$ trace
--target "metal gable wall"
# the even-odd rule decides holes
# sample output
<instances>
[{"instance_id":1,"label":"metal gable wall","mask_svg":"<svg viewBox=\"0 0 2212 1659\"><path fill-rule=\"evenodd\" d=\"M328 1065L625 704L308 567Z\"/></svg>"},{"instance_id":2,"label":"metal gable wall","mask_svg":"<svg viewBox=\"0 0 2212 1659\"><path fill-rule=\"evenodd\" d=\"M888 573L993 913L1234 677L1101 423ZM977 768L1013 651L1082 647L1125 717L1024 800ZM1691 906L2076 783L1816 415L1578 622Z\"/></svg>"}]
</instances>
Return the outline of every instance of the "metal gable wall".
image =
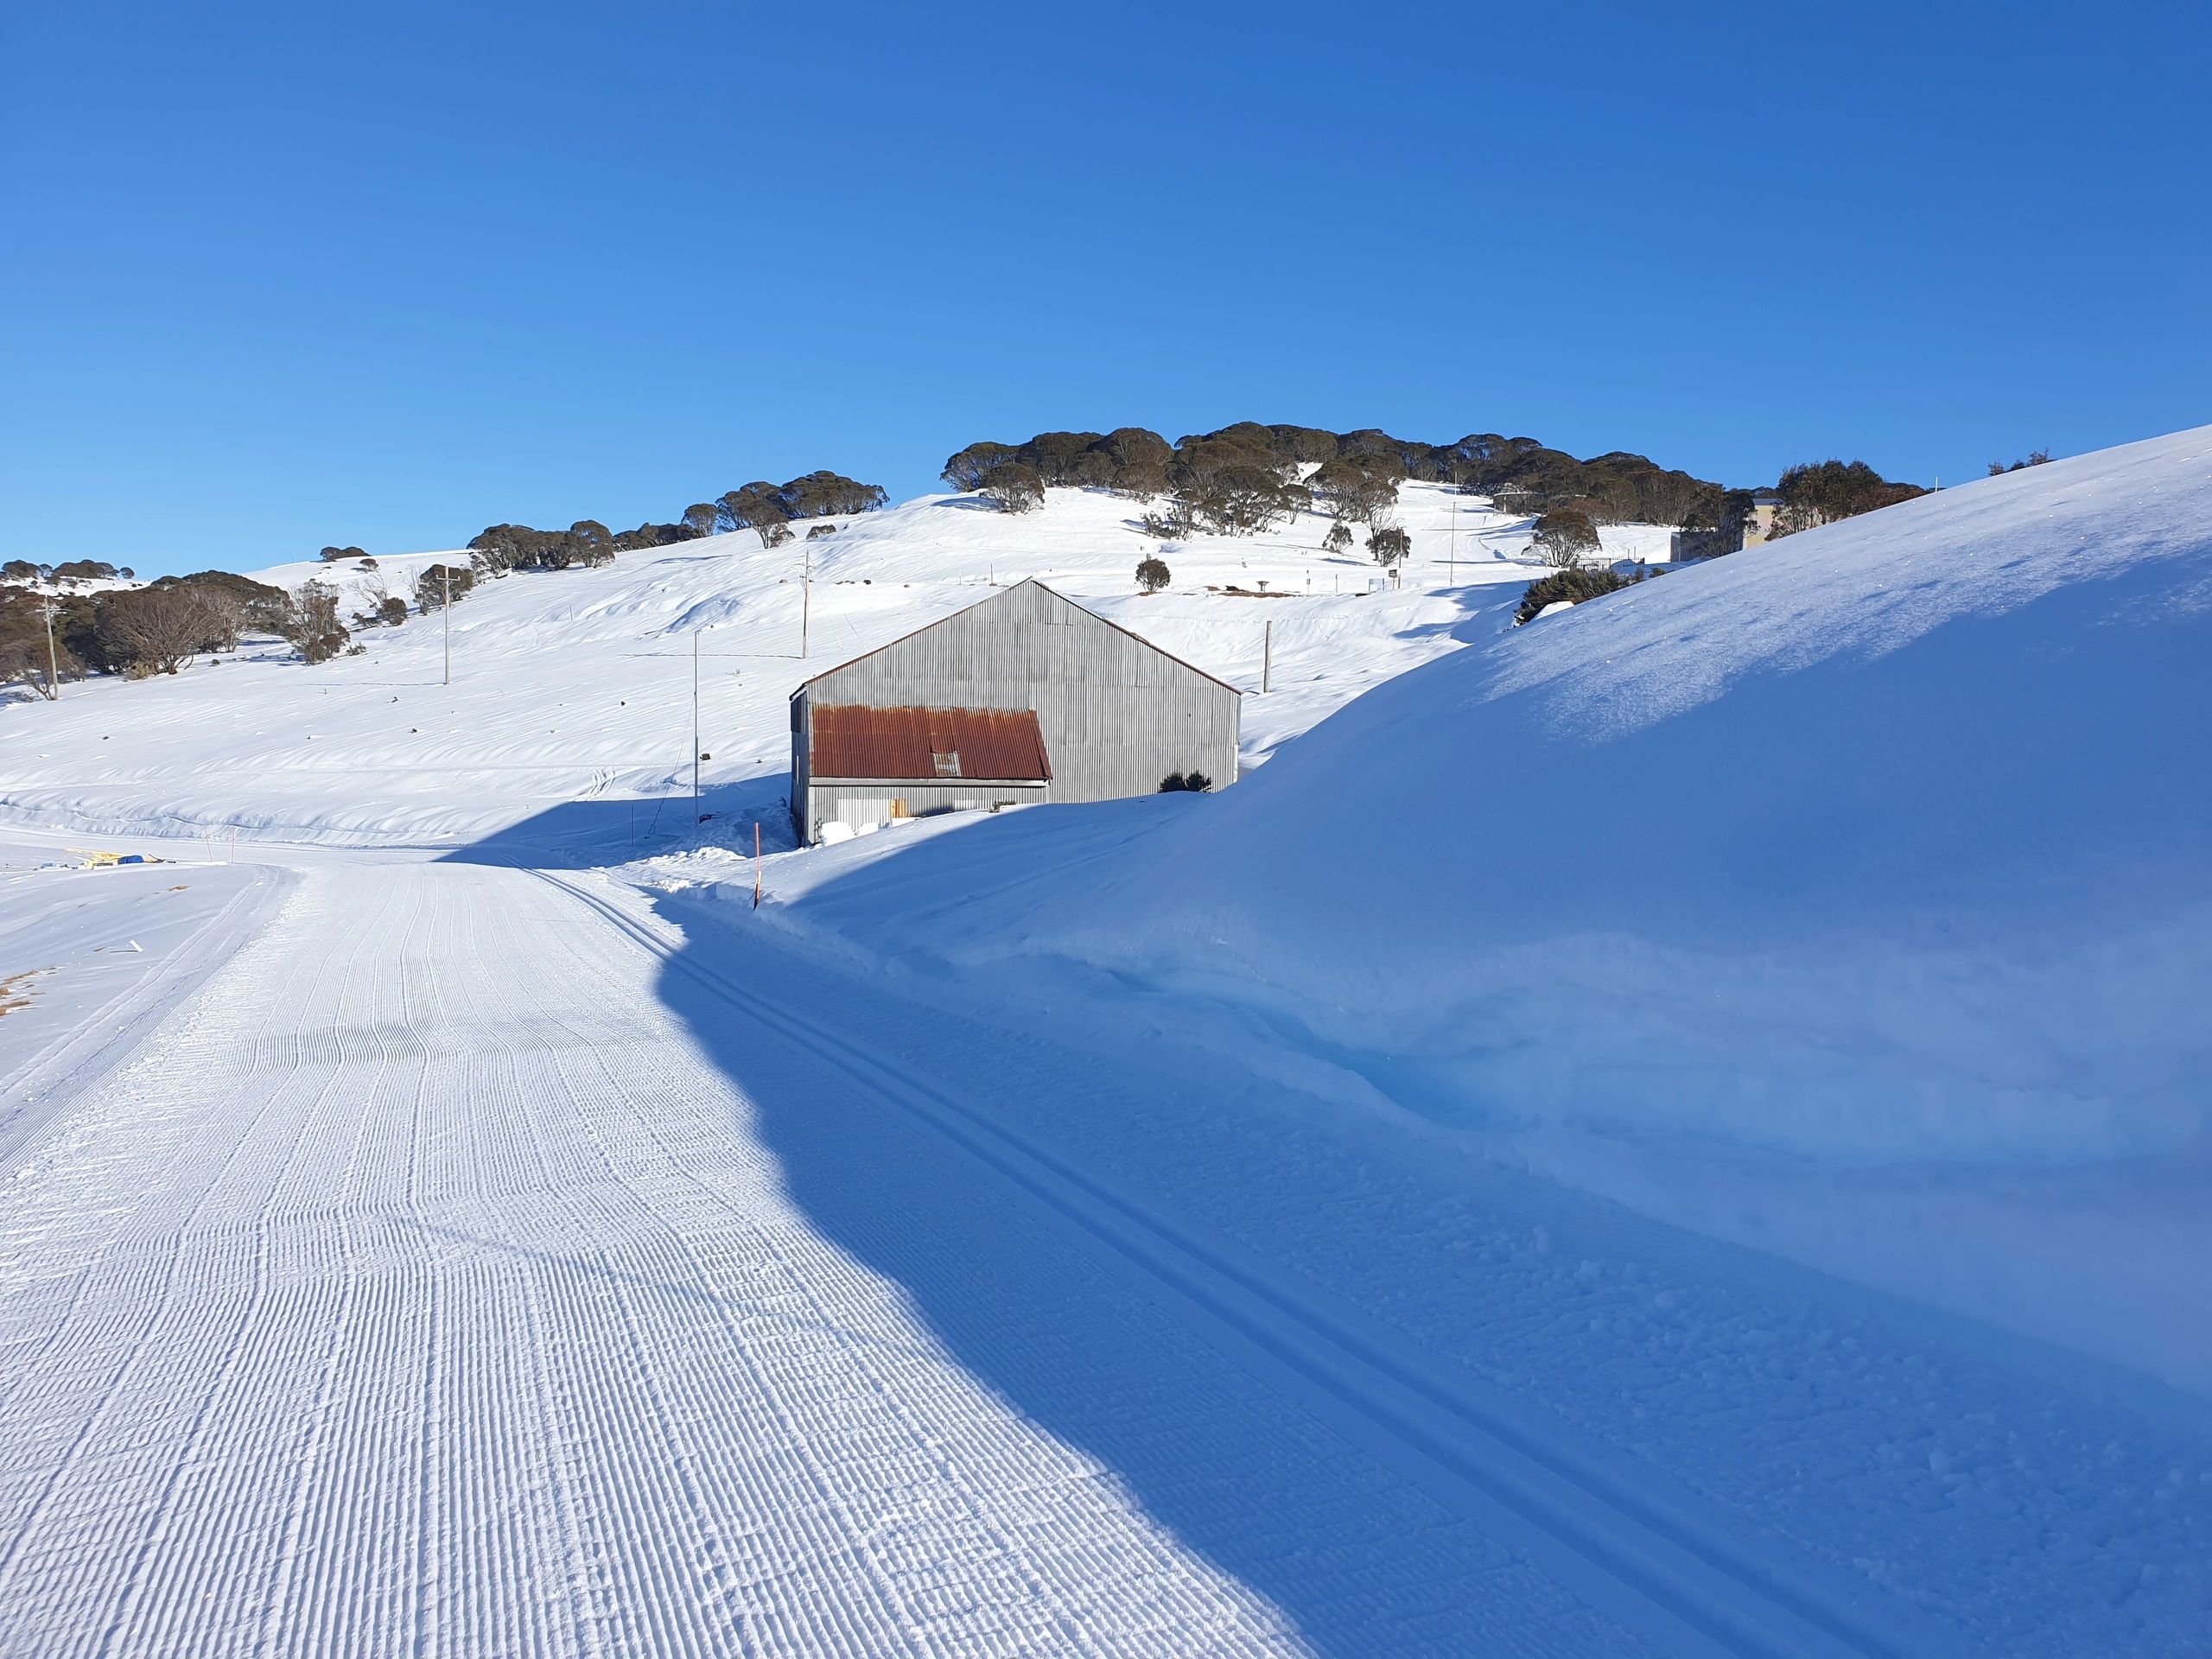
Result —
<instances>
[{"instance_id":1,"label":"metal gable wall","mask_svg":"<svg viewBox=\"0 0 2212 1659\"><path fill-rule=\"evenodd\" d=\"M1154 792L1167 772L1199 770L1224 786L1236 779L1240 701L1237 692L1034 582L1026 582L811 681L800 695L813 710L851 705L1033 709L1052 763L1053 800L1093 800Z\"/></svg>"}]
</instances>

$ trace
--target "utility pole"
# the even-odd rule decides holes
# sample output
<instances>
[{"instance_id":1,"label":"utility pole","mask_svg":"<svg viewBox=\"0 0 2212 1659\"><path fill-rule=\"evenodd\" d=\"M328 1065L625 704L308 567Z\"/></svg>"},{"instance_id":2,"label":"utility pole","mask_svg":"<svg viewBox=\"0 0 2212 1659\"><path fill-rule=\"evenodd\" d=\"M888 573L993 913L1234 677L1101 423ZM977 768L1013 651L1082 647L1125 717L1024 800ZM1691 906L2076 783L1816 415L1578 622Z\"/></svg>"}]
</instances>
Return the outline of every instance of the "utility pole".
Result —
<instances>
[{"instance_id":1,"label":"utility pole","mask_svg":"<svg viewBox=\"0 0 2212 1659\"><path fill-rule=\"evenodd\" d=\"M451 611L450 565L442 562L440 565L443 591L442 608L444 614L444 683L450 685L451 645L451 633L450 622Z\"/></svg>"},{"instance_id":2,"label":"utility pole","mask_svg":"<svg viewBox=\"0 0 2212 1659\"><path fill-rule=\"evenodd\" d=\"M58 701L58 666L53 630L53 624L56 608L54 600L47 599L41 606L49 653L49 672L48 696L49 701Z\"/></svg>"},{"instance_id":3,"label":"utility pole","mask_svg":"<svg viewBox=\"0 0 2212 1659\"><path fill-rule=\"evenodd\" d=\"M1266 694L1271 690L1272 640L1272 620L1268 620L1264 625L1263 646L1263 675L1262 693Z\"/></svg>"},{"instance_id":4,"label":"utility pole","mask_svg":"<svg viewBox=\"0 0 2212 1659\"><path fill-rule=\"evenodd\" d=\"M1447 557L1448 585L1456 586L1456 553L1460 486L1459 467L1455 464L1452 470L1452 488L1451 534Z\"/></svg>"},{"instance_id":5,"label":"utility pole","mask_svg":"<svg viewBox=\"0 0 2212 1659\"><path fill-rule=\"evenodd\" d=\"M810 629L810 547L804 547L803 553L802 656L803 661L809 656L809 639Z\"/></svg>"},{"instance_id":6,"label":"utility pole","mask_svg":"<svg viewBox=\"0 0 2212 1659\"><path fill-rule=\"evenodd\" d=\"M702 630L695 630L693 635L693 709L694 720L692 746L694 760L694 791L695 826L702 821L701 815L701 791L700 647L699 644Z\"/></svg>"}]
</instances>

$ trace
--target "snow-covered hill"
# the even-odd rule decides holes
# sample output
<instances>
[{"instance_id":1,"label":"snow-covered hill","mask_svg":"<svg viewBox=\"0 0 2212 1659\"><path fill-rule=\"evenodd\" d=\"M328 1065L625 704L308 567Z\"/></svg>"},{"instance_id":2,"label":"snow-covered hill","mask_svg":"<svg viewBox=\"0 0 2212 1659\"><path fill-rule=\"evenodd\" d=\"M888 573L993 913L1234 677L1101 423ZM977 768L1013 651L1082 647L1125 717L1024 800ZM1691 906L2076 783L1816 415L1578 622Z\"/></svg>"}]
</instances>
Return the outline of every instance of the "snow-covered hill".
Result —
<instances>
[{"instance_id":1,"label":"snow-covered hill","mask_svg":"<svg viewBox=\"0 0 2212 1659\"><path fill-rule=\"evenodd\" d=\"M51 1652L657 1648L690 1652L1592 1653L2165 1654L2194 1651L2212 1605L2212 1449L2205 1405L2120 1366L2212 1395L2207 1002L2212 989L2212 790L2193 718L2212 690L2212 429L1994 480L1649 582L1515 631L1511 526L1462 523L1472 570L1439 572L1449 499L1409 492L1421 557L1403 592L1317 553L1318 531L1172 550L1177 592L1138 599L1127 505L1075 494L1024 520L939 499L817 540L814 651L796 658L801 545L765 553L749 536L493 586L454 612L456 683L442 688L439 618L321 669L253 656L154 683L83 686L0 715L0 822L249 824L236 859L172 839L108 844L179 862L56 869L74 833L8 824L1 861L0 1351L26 1357L0 1390L0 1628ZM781 810L785 691L809 670L1033 573L1250 686L1272 620L1280 689L1249 700L1253 775L1230 790L948 818L768 858L764 907L735 849ZM679 840L622 798L688 785L691 640L700 639L713 823ZM327 841L499 841L475 852L271 845L261 829Z\"/></svg>"},{"instance_id":2,"label":"snow-covered hill","mask_svg":"<svg viewBox=\"0 0 2212 1659\"><path fill-rule=\"evenodd\" d=\"M2199 714L2212 704L2212 428L1983 480L1653 582L1504 635L1478 615L1475 646L1408 674L1340 711L1243 785L1216 798L1120 803L1072 821L1037 815L938 837L887 861L863 846L788 864L773 915L892 954L928 951L1021 990L1059 960L1088 988L1143 987L1145 1018L1213 1027L1272 1071L1345 1103L1560 1174L1667 1216L2212 1389L2212 1230L2204 1220L2212 1145L2212 768Z\"/></svg>"},{"instance_id":3,"label":"snow-covered hill","mask_svg":"<svg viewBox=\"0 0 2212 1659\"><path fill-rule=\"evenodd\" d=\"M0 713L0 817L62 828L191 835L215 824L257 836L343 842L464 843L531 819L586 826L627 838L632 800L656 835L690 814L670 803L691 790L692 650L701 651L701 723L709 809L779 817L788 761L787 696L801 680L987 595L990 585L1037 575L1180 656L1256 692L1272 621L1274 694L1247 702L1248 764L1372 685L1456 645L1472 610L1488 620L1529 581L1527 524L1434 486L1411 484L1399 508L1416 549L1400 587L1388 587L1372 563L1321 550L1327 520L1309 513L1277 535L1170 545L1171 590L1148 598L1135 593L1135 565L1160 545L1135 528L1140 505L1102 493L1053 490L1039 512L1009 518L973 497L927 497L771 550L750 531L622 557L600 569L518 574L481 588L452 611L452 684L443 684L445 637L439 615L358 633L366 653L308 669L270 643L152 682L71 684L58 705L23 703ZM308 562L251 574L291 589L315 579L337 583L348 616L388 594L410 597L418 572L454 553L382 556L375 570ZM1608 552L1663 559L1666 532L1631 526L1608 531ZM813 571L806 657L801 658L802 570Z\"/></svg>"},{"instance_id":4,"label":"snow-covered hill","mask_svg":"<svg viewBox=\"0 0 2212 1659\"><path fill-rule=\"evenodd\" d=\"M94 682L0 713L0 817L66 830L459 846L506 833L582 863L616 864L689 841L694 641L709 825L703 852L644 866L652 881L710 880L760 822L773 849L786 820L787 695L802 678L1033 575L1255 694L1272 623L1274 690L1244 709L1248 779L1215 798L1136 801L920 828L771 861L769 919L861 953L931 958L1015 1000L1071 975L1107 1030L1116 995L1341 1105L1545 1170L1665 1216L2212 1389L2212 1301L2178 1262L2212 1244L2202 1216L2212 1086L2212 778L2190 713L2212 701L2212 429L1990 479L1646 584L1515 631L1527 525L1414 484L1401 505L1416 547L1402 589L1319 547L1326 521L1308 516L1279 536L1171 546L1172 590L1138 596L1133 569L1154 548L1126 499L1065 490L1021 518L962 497L929 497L771 551L749 532L489 585L454 609L452 685L438 616L361 634L367 652L310 670L272 646L150 683ZM260 573L269 581L340 580L350 609L410 587L427 555ZM1663 533L1629 530L1607 550L1649 556ZM801 658L802 570L811 563L811 624Z\"/></svg>"}]
</instances>

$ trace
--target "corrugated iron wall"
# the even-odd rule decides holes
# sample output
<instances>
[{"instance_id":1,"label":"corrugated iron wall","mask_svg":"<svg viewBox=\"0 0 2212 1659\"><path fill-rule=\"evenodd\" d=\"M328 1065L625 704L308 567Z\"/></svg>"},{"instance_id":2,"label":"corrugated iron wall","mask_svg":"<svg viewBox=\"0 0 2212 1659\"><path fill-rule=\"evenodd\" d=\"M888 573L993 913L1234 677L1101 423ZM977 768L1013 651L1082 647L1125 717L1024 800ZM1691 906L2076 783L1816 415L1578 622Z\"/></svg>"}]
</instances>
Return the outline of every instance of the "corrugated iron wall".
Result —
<instances>
[{"instance_id":1,"label":"corrugated iron wall","mask_svg":"<svg viewBox=\"0 0 2212 1659\"><path fill-rule=\"evenodd\" d=\"M1154 792L1166 773L1202 771L1224 787L1237 777L1239 698L1236 692L1035 583L1024 583L811 682L802 701L817 705L911 704L952 708L1034 708L1054 772L1051 799L1084 802ZM794 804L805 800L804 729L795 734Z\"/></svg>"},{"instance_id":2,"label":"corrugated iron wall","mask_svg":"<svg viewBox=\"0 0 2212 1659\"><path fill-rule=\"evenodd\" d=\"M822 782L812 785L808 792L810 823L817 830L821 823L840 820L855 825L887 820L891 801L902 802L906 816L918 817L947 810L988 810L995 805L1035 804L1048 799L1048 785L974 782L935 785L880 783Z\"/></svg>"}]
</instances>

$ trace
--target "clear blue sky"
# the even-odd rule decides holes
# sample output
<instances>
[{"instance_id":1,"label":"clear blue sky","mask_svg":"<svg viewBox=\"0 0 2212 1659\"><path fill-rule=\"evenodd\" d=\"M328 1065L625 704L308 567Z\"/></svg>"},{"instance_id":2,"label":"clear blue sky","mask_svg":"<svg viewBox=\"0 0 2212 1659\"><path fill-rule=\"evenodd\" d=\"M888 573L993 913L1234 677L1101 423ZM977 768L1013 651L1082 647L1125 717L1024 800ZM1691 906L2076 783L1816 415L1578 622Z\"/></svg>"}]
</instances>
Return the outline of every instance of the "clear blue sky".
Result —
<instances>
[{"instance_id":1,"label":"clear blue sky","mask_svg":"<svg viewBox=\"0 0 2212 1659\"><path fill-rule=\"evenodd\" d=\"M0 555L118 556L147 570L264 563L339 542L384 551L455 545L492 521L657 520L748 480L829 467L917 494L959 444L1058 427L1152 426L1171 437L1243 418L1388 429L1432 442L1493 429L1589 454L1623 447L1729 483L1763 484L1796 459L1861 456L1891 475L1959 480L2038 446L2067 454L2212 420L2212 231L2207 231L2212 7L1235 6L162 5L15 0L0 11Z\"/></svg>"}]
</instances>

